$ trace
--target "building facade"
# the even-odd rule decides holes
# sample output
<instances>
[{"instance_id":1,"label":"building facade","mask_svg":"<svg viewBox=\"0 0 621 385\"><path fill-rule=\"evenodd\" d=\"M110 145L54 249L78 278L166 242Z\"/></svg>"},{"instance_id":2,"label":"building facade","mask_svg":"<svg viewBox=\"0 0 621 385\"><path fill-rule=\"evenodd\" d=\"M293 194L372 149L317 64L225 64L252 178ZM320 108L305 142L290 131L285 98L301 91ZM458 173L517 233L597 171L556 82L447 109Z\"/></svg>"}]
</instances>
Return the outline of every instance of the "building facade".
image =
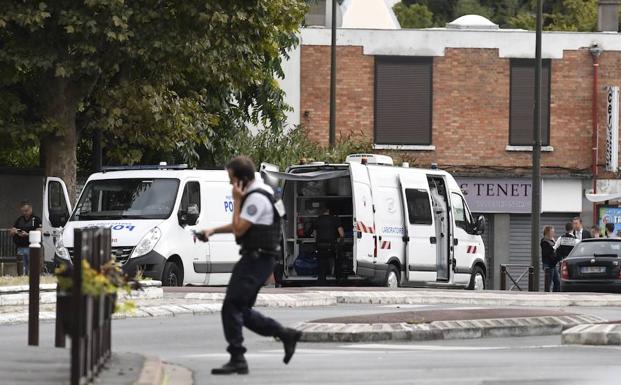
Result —
<instances>
[{"instance_id":1,"label":"building facade","mask_svg":"<svg viewBox=\"0 0 621 385\"><path fill-rule=\"evenodd\" d=\"M339 29L337 35L337 138L353 138L369 142L376 151L393 154L417 167L429 167L433 164L454 174L467 192L467 199L474 212L485 214L490 224L487 239L488 249L495 276L492 281L498 283L498 266L502 263L528 264L530 260L530 229L532 140L534 93L535 33L521 30L501 30L481 17L468 17L447 28L420 30ZM606 171L608 114L607 87L621 86L621 40L617 33L584 33L546 32L543 37L542 108L542 225L553 224L559 234L565 222L576 216L582 216L585 226L591 226L600 210L585 198L585 193L593 188L593 160L594 116L596 117L598 185L621 189L621 185L610 182L619 179L619 173ZM288 74L294 119L303 126L312 140L324 144L328 143L330 58L330 29L308 28L301 31L301 45L292 55L296 64Z\"/></svg>"}]
</instances>

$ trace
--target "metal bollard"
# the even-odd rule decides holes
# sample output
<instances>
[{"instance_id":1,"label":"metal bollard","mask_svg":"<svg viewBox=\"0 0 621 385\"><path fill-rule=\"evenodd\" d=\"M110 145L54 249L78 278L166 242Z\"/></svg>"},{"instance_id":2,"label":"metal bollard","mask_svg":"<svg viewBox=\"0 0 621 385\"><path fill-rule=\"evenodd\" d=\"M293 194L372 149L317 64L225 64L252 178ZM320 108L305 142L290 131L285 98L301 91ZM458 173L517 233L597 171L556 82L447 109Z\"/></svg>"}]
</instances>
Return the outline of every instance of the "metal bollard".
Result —
<instances>
[{"instance_id":1,"label":"metal bollard","mask_svg":"<svg viewBox=\"0 0 621 385\"><path fill-rule=\"evenodd\" d=\"M544 268L544 291L549 293L551 285L552 275L553 270L551 269L546 268L545 270Z\"/></svg>"},{"instance_id":2,"label":"metal bollard","mask_svg":"<svg viewBox=\"0 0 621 385\"><path fill-rule=\"evenodd\" d=\"M530 292L535 291L535 279L534 281L535 276L534 271L534 267L532 266L530 266L528 270L528 277L529 275L528 282L528 289Z\"/></svg>"},{"instance_id":3,"label":"metal bollard","mask_svg":"<svg viewBox=\"0 0 621 385\"><path fill-rule=\"evenodd\" d=\"M506 278L507 270L505 265L500 265L500 290L506 290Z\"/></svg>"},{"instance_id":4,"label":"metal bollard","mask_svg":"<svg viewBox=\"0 0 621 385\"><path fill-rule=\"evenodd\" d=\"M41 264L41 231L31 231L29 234L30 247L29 268L29 306L28 329L28 345L34 346L38 346L39 342L39 298L40 290L39 286L40 282Z\"/></svg>"}]
</instances>

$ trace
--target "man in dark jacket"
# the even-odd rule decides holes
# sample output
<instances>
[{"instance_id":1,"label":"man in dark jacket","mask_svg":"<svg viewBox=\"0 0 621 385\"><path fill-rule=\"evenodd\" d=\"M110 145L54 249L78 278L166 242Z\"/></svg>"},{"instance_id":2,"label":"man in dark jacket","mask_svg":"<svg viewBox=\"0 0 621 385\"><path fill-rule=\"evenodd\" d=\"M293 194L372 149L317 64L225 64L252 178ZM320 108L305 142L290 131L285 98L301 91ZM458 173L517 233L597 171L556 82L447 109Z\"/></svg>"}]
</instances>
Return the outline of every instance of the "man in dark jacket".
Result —
<instances>
[{"instance_id":1,"label":"man in dark jacket","mask_svg":"<svg viewBox=\"0 0 621 385\"><path fill-rule=\"evenodd\" d=\"M584 229L582 222L582 220L580 217L576 217L572 219L573 226L572 233L578 242L584 239L587 239L592 237L590 231Z\"/></svg>"},{"instance_id":2,"label":"man in dark jacket","mask_svg":"<svg viewBox=\"0 0 621 385\"><path fill-rule=\"evenodd\" d=\"M10 229L10 233L13 237L14 242L17 248L17 254L21 257L24 270L24 274L28 275L29 271L29 256L30 252L29 245L29 232L40 229L41 227L41 219L37 216L33 215L32 204L27 201L22 201L20 205L21 216L15 221L13 228Z\"/></svg>"},{"instance_id":3,"label":"man in dark jacket","mask_svg":"<svg viewBox=\"0 0 621 385\"><path fill-rule=\"evenodd\" d=\"M545 274L545 281L544 286L546 292L550 291L550 283L553 283L553 291L556 292L560 291L560 278L557 266L557 259L555 249L555 231L553 226L545 226L544 229L543 238L540 243L542 258L542 264Z\"/></svg>"}]
</instances>

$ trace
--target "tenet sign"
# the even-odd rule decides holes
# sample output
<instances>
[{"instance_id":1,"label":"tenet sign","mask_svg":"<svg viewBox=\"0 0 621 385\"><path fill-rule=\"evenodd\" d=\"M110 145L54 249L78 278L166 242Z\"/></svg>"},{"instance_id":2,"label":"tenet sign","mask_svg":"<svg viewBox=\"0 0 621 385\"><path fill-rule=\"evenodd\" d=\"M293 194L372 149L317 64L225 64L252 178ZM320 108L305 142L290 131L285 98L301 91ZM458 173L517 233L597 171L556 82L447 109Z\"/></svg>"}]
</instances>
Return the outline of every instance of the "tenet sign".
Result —
<instances>
[{"instance_id":1,"label":"tenet sign","mask_svg":"<svg viewBox=\"0 0 621 385\"><path fill-rule=\"evenodd\" d=\"M532 184L530 179L523 179L469 178L465 177L463 178L456 178L457 182L465 195L465 198L471 211L475 213L530 213L532 205Z\"/></svg>"}]
</instances>

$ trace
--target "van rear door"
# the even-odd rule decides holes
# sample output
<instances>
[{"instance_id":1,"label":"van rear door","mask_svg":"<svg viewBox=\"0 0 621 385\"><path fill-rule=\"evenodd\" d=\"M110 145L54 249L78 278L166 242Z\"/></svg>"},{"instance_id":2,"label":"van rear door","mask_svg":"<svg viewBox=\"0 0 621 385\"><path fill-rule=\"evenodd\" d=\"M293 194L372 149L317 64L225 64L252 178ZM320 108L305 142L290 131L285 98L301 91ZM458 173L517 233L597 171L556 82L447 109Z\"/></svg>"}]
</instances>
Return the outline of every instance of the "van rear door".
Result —
<instances>
[{"instance_id":1,"label":"van rear door","mask_svg":"<svg viewBox=\"0 0 621 385\"><path fill-rule=\"evenodd\" d=\"M427 181L424 175L403 175L399 177L402 196L404 215L404 225L405 233L404 238L405 244L405 261L406 277L408 281L427 282L434 282L437 278L436 256L438 237L435 230L431 199L427 185Z\"/></svg>"},{"instance_id":2,"label":"van rear door","mask_svg":"<svg viewBox=\"0 0 621 385\"><path fill-rule=\"evenodd\" d=\"M353 251L354 255L353 262L353 271L357 272L357 266L359 262L370 264L375 263L375 258L377 257L374 212L373 201L368 171L366 166L358 163L350 163L350 170L352 185L353 212L354 234L355 233Z\"/></svg>"},{"instance_id":3,"label":"van rear door","mask_svg":"<svg viewBox=\"0 0 621 385\"><path fill-rule=\"evenodd\" d=\"M55 245L61 234L61 230L68 220L71 212L71 206L69 196L66 185L62 179L53 177L46 178L43 197L42 228L43 235L42 240L44 251L44 259L47 263L53 261L56 249Z\"/></svg>"}]
</instances>

